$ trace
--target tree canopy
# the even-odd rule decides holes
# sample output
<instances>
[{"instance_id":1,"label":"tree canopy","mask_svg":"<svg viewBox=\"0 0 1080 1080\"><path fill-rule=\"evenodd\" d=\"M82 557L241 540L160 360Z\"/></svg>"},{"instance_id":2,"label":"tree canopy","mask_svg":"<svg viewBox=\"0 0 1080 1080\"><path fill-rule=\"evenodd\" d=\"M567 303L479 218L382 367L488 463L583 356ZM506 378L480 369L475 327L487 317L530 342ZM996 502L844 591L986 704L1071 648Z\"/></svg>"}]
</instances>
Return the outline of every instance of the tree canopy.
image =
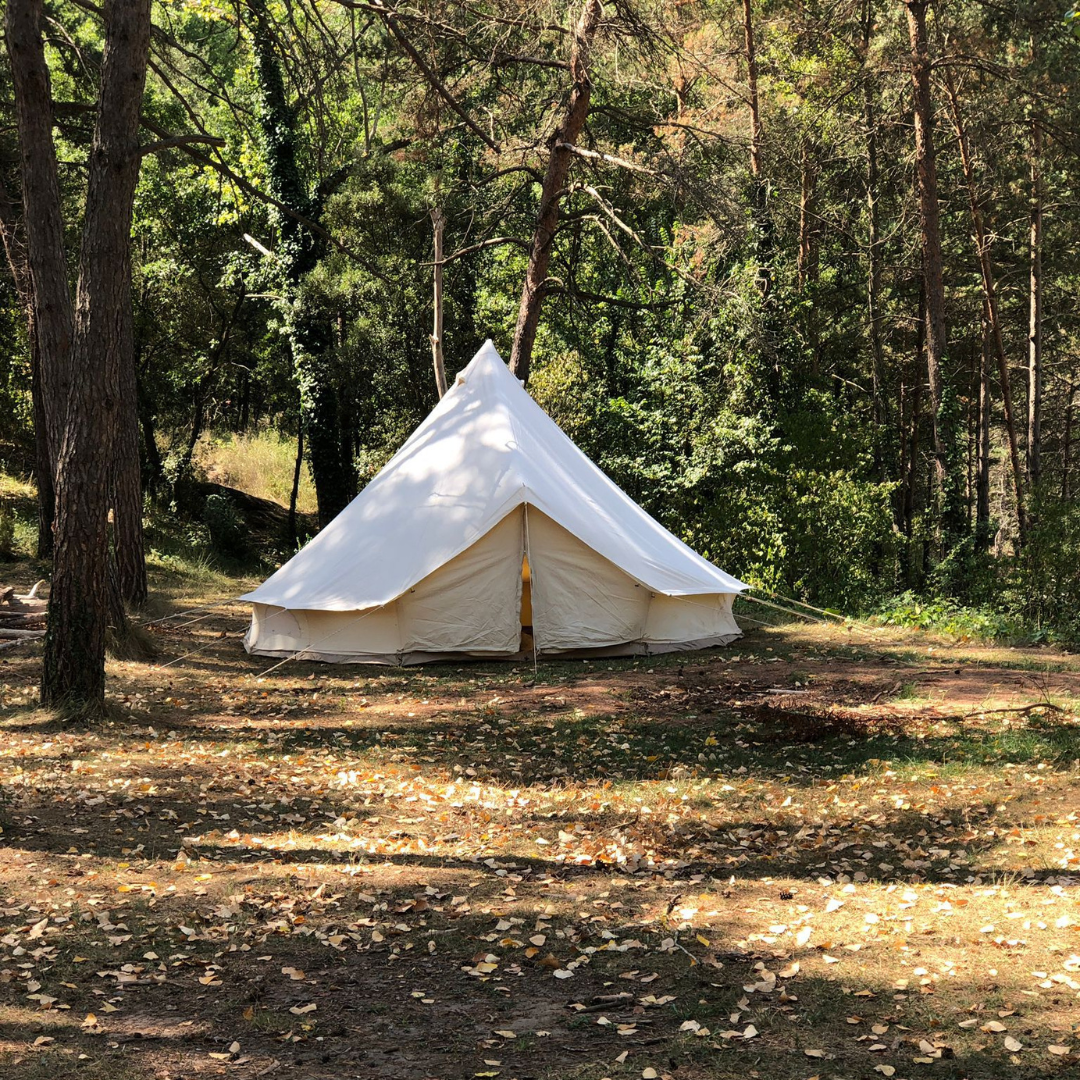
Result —
<instances>
[{"instance_id":1,"label":"tree canopy","mask_svg":"<svg viewBox=\"0 0 1080 1080\"><path fill-rule=\"evenodd\" d=\"M489 336L571 438L658 520L727 570L764 588L854 613L915 594L986 608L1071 638L1080 632L1080 515L1075 507L1080 251L1074 207L1080 146L1079 17L1065 0L925 4L919 0L574 0L422 0L394 5L380 0L172 0L154 3L132 225L132 398L145 488L157 505L196 519L215 513L190 491L195 447L205 432L273 431L300 442L324 525L361 488L438 399L432 368L433 220L443 221L441 348L450 377ZM106 12L88 0L46 4L42 32L51 85L59 189L71 280L94 179L88 165L106 46ZM0 193L10 265L0 281L2 441L9 471L37 472L31 348L19 285L22 183L10 30L0 73Z\"/></svg>"}]
</instances>

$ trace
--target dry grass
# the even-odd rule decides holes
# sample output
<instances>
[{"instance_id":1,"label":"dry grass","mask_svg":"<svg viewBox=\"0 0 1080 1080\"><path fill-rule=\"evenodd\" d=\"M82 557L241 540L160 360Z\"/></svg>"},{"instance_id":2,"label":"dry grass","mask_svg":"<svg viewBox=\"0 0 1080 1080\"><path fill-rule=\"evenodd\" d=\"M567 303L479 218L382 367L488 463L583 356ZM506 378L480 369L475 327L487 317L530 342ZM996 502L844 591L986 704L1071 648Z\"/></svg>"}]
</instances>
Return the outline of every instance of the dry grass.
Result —
<instances>
[{"instance_id":1,"label":"dry grass","mask_svg":"<svg viewBox=\"0 0 1080 1080\"><path fill-rule=\"evenodd\" d=\"M340 1078L578 1078L835 1077L1035 1078L1075 1076L1080 1048L1080 804L1077 726L1068 713L988 713L1067 697L1080 679L1076 661L1062 654L948 649L923 637L790 629L759 632L730 650L642 662L542 665L538 673L494 664L404 671L292 664L260 680L268 664L240 653L241 610L158 636L168 659L201 650L173 667L113 662L110 686L130 719L90 731L63 728L34 708L32 656L6 664L0 777L9 796L0 859L0 1075L141 1079L194 1076ZM198 585L168 580L175 594L197 599Z\"/></svg>"},{"instance_id":2,"label":"dry grass","mask_svg":"<svg viewBox=\"0 0 1080 1080\"><path fill-rule=\"evenodd\" d=\"M288 506L292 488L297 444L295 438L286 438L276 431L266 429L250 434L215 436L203 436L196 447L195 462L210 481L239 489L250 494ZM297 502L300 513L314 513L317 508L314 486L307 463L302 470Z\"/></svg>"}]
</instances>

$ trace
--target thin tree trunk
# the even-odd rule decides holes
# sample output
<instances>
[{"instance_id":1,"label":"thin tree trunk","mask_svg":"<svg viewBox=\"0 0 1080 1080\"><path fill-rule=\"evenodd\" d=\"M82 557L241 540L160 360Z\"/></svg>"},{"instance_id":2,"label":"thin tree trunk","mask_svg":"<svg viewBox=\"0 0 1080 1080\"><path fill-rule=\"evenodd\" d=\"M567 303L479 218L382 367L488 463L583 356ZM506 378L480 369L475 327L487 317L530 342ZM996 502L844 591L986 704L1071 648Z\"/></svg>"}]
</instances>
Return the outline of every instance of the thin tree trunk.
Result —
<instances>
[{"instance_id":1,"label":"thin tree trunk","mask_svg":"<svg viewBox=\"0 0 1080 1080\"><path fill-rule=\"evenodd\" d=\"M994 348L988 304L984 300L984 312L982 322L982 344L980 356L976 442L976 464L975 497L976 507L975 545L977 551L986 551L990 542L990 415L992 407L990 389L990 357Z\"/></svg>"},{"instance_id":2,"label":"thin tree trunk","mask_svg":"<svg viewBox=\"0 0 1080 1080\"><path fill-rule=\"evenodd\" d=\"M431 342L435 379L440 400L447 392L447 382L443 349L443 240L445 217L441 209L436 208L431 211L434 244L433 295L433 330L431 336Z\"/></svg>"},{"instance_id":3,"label":"thin tree trunk","mask_svg":"<svg viewBox=\"0 0 1080 1080\"><path fill-rule=\"evenodd\" d=\"M884 354L881 306L881 266L879 198L879 175L876 108L873 83L864 69L863 78L863 119L866 143L866 193L868 228L867 309L871 354L871 373L875 423L884 423L884 413L881 388L884 366ZM864 67L868 56L873 25L873 0L865 0L862 18L863 46L862 50Z\"/></svg>"},{"instance_id":4,"label":"thin tree trunk","mask_svg":"<svg viewBox=\"0 0 1080 1080\"><path fill-rule=\"evenodd\" d=\"M1043 186L1041 166L1042 146L1042 128L1037 118L1032 120L1029 265L1030 269L1029 304L1027 453L1027 478L1032 495L1038 487L1041 473L1042 346L1042 268Z\"/></svg>"},{"instance_id":5,"label":"thin tree trunk","mask_svg":"<svg viewBox=\"0 0 1080 1080\"><path fill-rule=\"evenodd\" d=\"M164 480L164 464L157 444L155 420L152 405L136 373L136 393L138 420L141 431L143 459L146 464L147 489L155 496L159 486Z\"/></svg>"},{"instance_id":6,"label":"thin tree trunk","mask_svg":"<svg viewBox=\"0 0 1080 1080\"><path fill-rule=\"evenodd\" d=\"M99 712L104 708L104 665L106 629L109 619L108 589L109 567L107 517L110 475L121 403L124 305L131 288L131 221L140 158L137 136L148 57L151 19L149 0L110 0L105 10L106 27L97 118L90 154L71 357L72 367L81 377L71 385L71 399L58 450L56 477L57 498L56 543L42 675L42 704L80 711Z\"/></svg>"},{"instance_id":7,"label":"thin tree trunk","mask_svg":"<svg viewBox=\"0 0 1080 1080\"><path fill-rule=\"evenodd\" d=\"M55 508L55 496L53 482L53 467L47 435L47 426L41 376L41 359L34 306L34 289L24 241L21 214L0 184L0 234L19 300L24 310L31 365L31 395L35 451L35 481L38 499L38 531L36 554L39 559L51 557L53 545L53 524Z\"/></svg>"},{"instance_id":8,"label":"thin tree trunk","mask_svg":"<svg viewBox=\"0 0 1080 1080\"><path fill-rule=\"evenodd\" d=\"M512 372L524 383L528 382L534 345L544 299L548 290L547 276L551 253L559 219L560 205L572 156L571 148L576 144L587 117L592 88L589 72L590 51L602 16L602 3L598 0L584 0L580 16L573 33L570 56L571 90L566 110L549 141L548 162L541 190L539 210L531 244L512 347L510 365Z\"/></svg>"},{"instance_id":9,"label":"thin tree trunk","mask_svg":"<svg viewBox=\"0 0 1080 1080\"><path fill-rule=\"evenodd\" d=\"M288 519L288 526L290 539L294 547L298 542L299 537L297 526L297 509L298 495L302 471L304 452L304 441L303 424L298 424L298 432L297 451L295 459L293 479L290 496Z\"/></svg>"},{"instance_id":10,"label":"thin tree trunk","mask_svg":"<svg viewBox=\"0 0 1080 1080\"><path fill-rule=\"evenodd\" d=\"M1062 470L1061 497L1063 502L1068 500L1070 496L1070 467L1072 434L1074 411L1075 381L1070 377L1067 395L1064 435Z\"/></svg>"},{"instance_id":11,"label":"thin tree trunk","mask_svg":"<svg viewBox=\"0 0 1080 1080\"><path fill-rule=\"evenodd\" d=\"M913 380L912 409L910 428L909 455L906 470L906 482L904 490L904 525L905 533L910 540L913 532L918 465L919 429L922 407L922 392L923 380L921 374L925 364L926 324L925 282L920 282L915 358L915 372Z\"/></svg>"},{"instance_id":12,"label":"thin tree trunk","mask_svg":"<svg viewBox=\"0 0 1080 1080\"><path fill-rule=\"evenodd\" d=\"M800 292L817 285L819 266L817 232L815 224L815 205L818 168L813 158L809 140L803 139L800 158L800 191L799 246L797 261L797 284ZM819 371L819 346L816 304L812 295L805 309L805 329L807 344L810 352L813 375L817 375Z\"/></svg>"},{"instance_id":13,"label":"thin tree trunk","mask_svg":"<svg viewBox=\"0 0 1080 1080\"><path fill-rule=\"evenodd\" d=\"M808 140L804 139L801 146L800 157L800 192L797 267L797 286L800 291L806 287L812 277L811 266L814 253L812 216L816 182L816 171L810 153L810 146Z\"/></svg>"},{"instance_id":14,"label":"thin tree trunk","mask_svg":"<svg viewBox=\"0 0 1080 1080\"><path fill-rule=\"evenodd\" d=\"M998 309L995 277L974 175L974 167L957 94L950 69L945 67L945 85L955 132L960 151L980 271L985 310L988 320L991 339L997 360L1017 508L1018 538L1021 546L1025 539L1027 528L1023 481L1009 372Z\"/></svg>"},{"instance_id":15,"label":"thin tree trunk","mask_svg":"<svg viewBox=\"0 0 1080 1080\"><path fill-rule=\"evenodd\" d=\"M762 127L760 115L758 87L758 69L751 4L751 0L743 0L744 53L747 65L747 92L750 115L751 220L754 233L754 247L756 255L756 283L762 298L768 297L772 290L772 276L771 225L768 212L768 188L764 173L762 147Z\"/></svg>"},{"instance_id":16,"label":"thin tree trunk","mask_svg":"<svg viewBox=\"0 0 1080 1080\"><path fill-rule=\"evenodd\" d=\"M143 529L143 498L140 456L134 333L131 290L125 291L119 363L120 393L112 478L113 538L117 587L123 600L138 607L144 604L148 595Z\"/></svg>"},{"instance_id":17,"label":"thin tree trunk","mask_svg":"<svg viewBox=\"0 0 1080 1080\"><path fill-rule=\"evenodd\" d=\"M35 477L38 499L38 526L36 552L38 559L51 559L54 548L54 528L56 504L54 477L54 466L48 433L48 426L42 374L43 365L40 346L36 331L36 320L31 311L27 315L33 322L30 332L31 364L31 390L35 451Z\"/></svg>"},{"instance_id":18,"label":"thin tree trunk","mask_svg":"<svg viewBox=\"0 0 1080 1080\"><path fill-rule=\"evenodd\" d=\"M930 65L926 27L927 0L902 0L907 10L911 48L911 65L914 111L915 149L920 224L926 297L926 355L931 397L934 450L933 494L936 523L936 556L940 558L949 539L957 532L959 503L953 459L955 455L954 420L946 400L943 367L947 345L940 222L935 153L932 129L932 104L930 88Z\"/></svg>"}]
</instances>

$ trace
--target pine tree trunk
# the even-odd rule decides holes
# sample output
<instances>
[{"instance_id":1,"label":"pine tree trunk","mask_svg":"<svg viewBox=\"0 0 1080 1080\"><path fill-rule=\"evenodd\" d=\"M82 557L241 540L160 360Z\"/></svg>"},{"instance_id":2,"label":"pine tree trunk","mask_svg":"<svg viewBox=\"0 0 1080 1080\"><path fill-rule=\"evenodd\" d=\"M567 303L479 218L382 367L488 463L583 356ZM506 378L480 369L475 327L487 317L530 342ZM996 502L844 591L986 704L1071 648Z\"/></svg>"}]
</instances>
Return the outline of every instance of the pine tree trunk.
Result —
<instances>
[{"instance_id":1,"label":"pine tree trunk","mask_svg":"<svg viewBox=\"0 0 1080 1080\"><path fill-rule=\"evenodd\" d=\"M288 517L288 529L291 542L295 547L298 543L299 537L297 526L297 508L299 489L301 479L304 456L304 434L302 425L298 425L297 450L294 465L294 470L290 494Z\"/></svg>"},{"instance_id":2,"label":"pine tree trunk","mask_svg":"<svg viewBox=\"0 0 1080 1080\"><path fill-rule=\"evenodd\" d=\"M1042 272L1043 188L1041 167L1042 145L1042 129L1038 119L1032 119L1029 268L1028 403L1027 432L1027 480L1033 496L1038 486L1041 472L1042 348Z\"/></svg>"},{"instance_id":3,"label":"pine tree trunk","mask_svg":"<svg viewBox=\"0 0 1080 1080\"><path fill-rule=\"evenodd\" d=\"M990 389L990 362L994 346L990 327L989 304L984 302L982 345L980 356L976 442L976 471L975 490L976 514L975 541L976 551L986 551L990 541L990 419L992 407Z\"/></svg>"},{"instance_id":4,"label":"pine tree trunk","mask_svg":"<svg viewBox=\"0 0 1080 1080\"><path fill-rule=\"evenodd\" d=\"M140 160L137 135L149 50L150 0L111 0L105 10L106 31L97 119L90 154L71 357L72 369L80 374L71 384L70 401L58 448L56 476L56 543L42 675L42 703L70 711L99 713L104 707L105 630L109 620L108 588L109 568L107 514L115 438L122 410L125 297L130 295L132 210Z\"/></svg>"},{"instance_id":5,"label":"pine tree trunk","mask_svg":"<svg viewBox=\"0 0 1080 1080\"><path fill-rule=\"evenodd\" d=\"M885 422L881 385L884 367L884 353L881 305L881 264L879 198L879 174L876 108L873 83L864 69L863 78L863 120L866 142L866 192L868 231L867 300L867 318L870 341L871 373L875 422L881 424ZM865 0L862 17L862 50L864 66L868 57L873 24L873 0Z\"/></svg>"},{"instance_id":6,"label":"pine tree trunk","mask_svg":"<svg viewBox=\"0 0 1080 1080\"><path fill-rule=\"evenodd\" d=\"M747 65L747 92L750 116L751 219L756 260L756 285L762 297L767 298L772 292L772 231L768 205L768 186L764 175L762 145L763 141L758 89L758 70L751 0L743 0L744 53Z\"/></svg>"},{"instance_id":7,"label":"pine tree trunk","mask_svg":"<svg viewBox=\"0 0 1080 1080\"><path fill-rule=\"evenodd\" d=\"M113 463L112 486L113 532L117 583L121 597L129 604L140 606L145 603L148 593L143 531L143 501L133 319L130 287L125 294L119 362L120 391Z\"/></svg>"},{"instance_id":8,"label":"pine tree trunk","mask_svg":"<svg viewBox=\"0 0 1080 1080\"><path fill-rule=\"evenodd\" d=\"M799 250L797 260L797 283L800 292L817 285L819 266L817 232L814 221L817 177L817 165L812 156L809 141L804 139L801 151L800 180ZM812 295L805 309L806 340L811 356L812 371L816 376L819 371L819 341L816 306Z\"/></svg>"},{"instance_id":9,"label":"pine tree trunk","mask_svg":"<svg viewBox=\"0 0 1080 1080\"><path fill-rule=\"evenodd\" d=\"M437 391L440 399L447 393L447 382L443 345L443 238L445 223L445 217L441 209L436 208L431 211L433 230L434 262L433 275L433 328L431 336L432 357Z\"/></svg>"},{"instance_id":10,"label":"pine tree trunk","mask_svg":"<svg viewBox=\"0 0 1080 1080\"><path fill-rule=\"evenodd\" d=\"M1070 496L1070 471L1072 432L1074 413L1075 381L1070 377L1067 393L1062 466L1061 497L1063 502L1068 500Z\"/></svg>"},{"instance_id":11,"label":"pine tree trunk","mask_svg":"<svg viewBox=\"0 0 1080 1080\"><path fill-rule=\"evenodd\" d=\"M946 394L943 368L947 345L940 221L935 152L932 128L932 104L930 88L930 65L926 28L927 0L902 0L907 10L911 48L911 68L913 92L916 167L926 304L926 355L931 397L934 452L933 493L935 517L935 555L940 559L949 541L958 533L959 498L957 479L955 475L955 424Z\"/></svg>"},{"instance_id":12,"label":"pine tree trunk","mask_svg":"<svg viewBox=\"0 0 1080 1080\"><path fill-rule=\"evenodd\" d=\"M32 347L35 441L39 496L39 552L52 553L54 541L55 477L60 435L66 415L74 316L68 273L57 161L52 139L53 111L50 76L42 42L43 6L41 0L7 0L5 27L19 144L19 161L28 274Z\"/></svg>"},{"instance_id":13,"label":"pine tree trunk","mask_svg":"<svg viewBox=\"0 0 1080 1080\"><path fill-rule=\"evenodd\" d=\"M550 139L547 167L541 189L540 206L530 248L511 352L510 368L519 380L528 383L534 346L543 303L548 287L547 278L552 248L558 224L561 200L572 157L571 147L575 145L586 120L592 89L589 73L589 54L602 14L602 3L598 0L584 0L580 17L573 33L570 58L572 87L566 110Z\"/></svg>"},{"instance_id":14,"label":"pine tree trunk","mask_svg":"<svg viewBox=\"0 0 1080 1080\"><path fill-rule=\"evenodd\" d=\"M156 497L160 485L164 482L165 476L164 463L157 443L155 417L152 403L148 399L144 388L136 373L136 394L138 423L141 430L141 440L143 459L146 465L146 486L152 497Z\"/></svg>"},{"instance_id":15,"label":"pine tree trunk","mask_svg":"<svg viewBox=\"0 0 1080 1080\"><path fill-rule=\"evenodd\" d=\"M904 530L908 539L912 537L915 512L915 497L918 473L919 430L922 408L922 392L923 382L921 374L925 364L926 325L925 282L920 282L918 309L912 401L912 413L910 427L909 455L905 466L904 505L903 510Z\"/></svg>"},{"instance_id":16,"label":"pine tree trunk","mask_svg":"<svg viewBox=\"0 0 1080 1080\"><path fill-rule=\"evenodd\" d=\"M945 68L945 85L954 127L960 152L979 264L985 312L998 367L1017 507L1018 541L1022 546L1026 536L1027 526L1023 476L1021 468L1009 369L1005 352L998 308L995 277L975 180L973 162L957 94L950 70Z\"/></svg>"},{"instance_id":17,"label":"pine tree trunk","mask_svg":"<svg viewBox=\"0 0 1080 1080\"><path fill-rule=\"evenodd\" d=\"M54 547L54 528L56 503L54 481L54 465L49 441L43 388L41 351L35 328L30 332L31 364L31 392L34 427L35 461L35 477L38 505L38 524L36 554L38 559L52 559ZM28 318L33 320L33 315L28 313Z\"/></svg>"}]
</instances>

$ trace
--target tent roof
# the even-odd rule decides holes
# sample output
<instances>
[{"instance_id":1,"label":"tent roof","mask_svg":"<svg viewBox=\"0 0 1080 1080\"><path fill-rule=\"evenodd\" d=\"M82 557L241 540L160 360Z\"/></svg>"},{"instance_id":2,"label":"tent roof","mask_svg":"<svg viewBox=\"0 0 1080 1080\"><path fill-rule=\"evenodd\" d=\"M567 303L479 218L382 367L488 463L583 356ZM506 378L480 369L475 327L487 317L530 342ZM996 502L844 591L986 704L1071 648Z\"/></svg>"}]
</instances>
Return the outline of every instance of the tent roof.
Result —
<instances>
[{"instance_id":1,"label":"tent roof","mask_svg":"<svg viewBox=\"0 0 1080 1080\"><path fill-rule=\"evenodd\" d=\"M538 406L508 368L489 339L459 376L451 389L395 455L349 506L276 573L243 600L295 609L358 610L389 603L470 546L522 503L534 506L650 590L672 596L738 592L747 587L700 556L653 519L598 469Z\"/></svg>"}]
</instances>

